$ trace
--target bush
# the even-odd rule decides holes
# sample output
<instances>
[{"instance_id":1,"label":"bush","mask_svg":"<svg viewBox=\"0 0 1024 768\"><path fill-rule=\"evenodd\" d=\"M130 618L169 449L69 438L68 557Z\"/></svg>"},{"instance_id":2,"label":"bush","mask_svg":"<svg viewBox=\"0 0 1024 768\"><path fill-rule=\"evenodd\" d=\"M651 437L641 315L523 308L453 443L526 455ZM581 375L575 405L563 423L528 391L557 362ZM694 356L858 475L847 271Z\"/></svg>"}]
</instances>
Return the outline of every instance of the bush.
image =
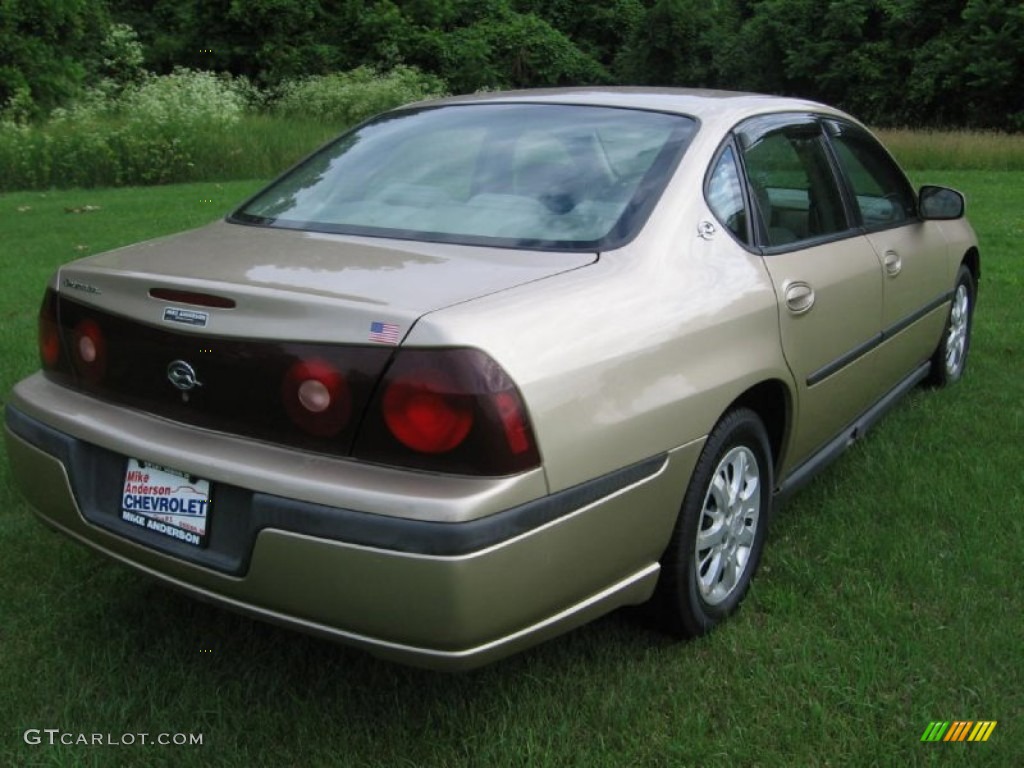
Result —
<instances>
[{"instance_id":1,"label":"bush","mask_svg":"<svg viewBox=\"0 0 1024 768\"><path fill-rule=\"evenodd\" d=\"M230 142L230 130L244 114L255 90L245 81L207 72L179 69L166 76L147 75L125 85L108 78L82 96L73 106L54 110L46 124L34 128L8 120L0 124L0 185L4 190L53 186L62 187L160 183L193 179L199 159L208 155L211 140L221 146Z\"/></svg>"},{"instance_id":2,"label":"bush","mask_svg":"<svg viewBox=\"0 0 1024 768\"><path fill-rule=\"evenodd\" d=\"M101 54L98 68L102 76L120 84L136 82L145 77L146 71L143 66L144 62L144 49L134 28L127 24L116 23L111 25L107 32L100 49Z\"/></svg>"},{"instance_id":3,"label":"bush","mask_svg":"<svg viewBox=\"0 0 1024 768\"><path fill-rule=\"evenodd\" d=\"M399 65L384 74L366 65L347 72L286 81L274 93L271 110L275 114L283 117L312 119L331 124L339 129L356 124L380 112L411 102L446 95L446 87L442 80L411 67Z\"/></svg>"},{"instance_id":4,"label":"bush","mask_svg":"<svg viewBox=\"0 0 1024 768\"><path fill-rule=\"evenodd\" d=\"M365 67L345 73L292 81L273 94L270 116L257 114L268 98L245 79L180 68L165 76L146 75L125 83L107 77L68 108L54 110L45 125L31 125L20 119L16 98L0 119L0 191L53 187L90 187L273 176L344 127L397 105L445 93L443 81L402 66L383 74Z\"/></svg>"},{"instance_id":5,"label":"bush","mask_svg":"<svg viewBox=\"0 0 1024 768\"><path fill-rule=\"evenodd\" d=\"M139 81L122 87L110 80L104 80L68 109L56 109L51 115L51 123L57 125L90 123L99 120L114 119L127 125L144 126L151 131L165 132L171 129L179 134L209 125L228 126L237 121L255 95L255 89L243 78L236 79L210 72L178 68L170 75L158 76L147 74Z\"/></svg>"}]
</instances>

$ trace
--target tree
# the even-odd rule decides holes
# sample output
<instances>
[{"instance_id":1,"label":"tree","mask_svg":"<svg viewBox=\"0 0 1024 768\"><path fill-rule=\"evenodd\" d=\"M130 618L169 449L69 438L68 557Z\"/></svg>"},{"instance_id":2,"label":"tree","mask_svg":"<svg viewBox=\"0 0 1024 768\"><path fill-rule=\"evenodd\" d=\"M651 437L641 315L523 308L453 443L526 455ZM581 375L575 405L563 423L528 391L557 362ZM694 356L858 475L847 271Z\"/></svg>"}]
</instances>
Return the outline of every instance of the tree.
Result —
<instances>
[{"instance_id":1,"label":"tree","mask_svg":"<svg viewBox=\"0 0 1024 768\"><path fill-rule=\"evenodd\" d=\"M273 86L285 79L342 71L365 65L386 71L404 63L445 78L455 93L488 88L618 82L634 84L702 86L797 95L836 104L875 124L956 125L1024 130L1024 9L1019 0L594 0L583 5L576 0L109 0L113 18L135 28L144 47L146 68L168 73L177 65L249 75L256 83ZM0 99L9 99L19 87L47 105L61 101L97 68L95 47L104 35L68 18L95 18L103 0L0 0Z\"/></svg>"},{"instance_id":2,"label":"tree","mask_svg":"<svg viewBox=\"0 0 1024 768\"><path fill-rule=\"evenodd\" d=\"M723 44L734 52L717 72L730 87L803 96L836 104L876 124L947 125L1012 128L1024 122L1024 105L1017 85L1024 74L1024 10L1018 0L885 0L754 0L734 3L739 21L736 38Z\"/></svg>"},{"instance_id":3,"label":"tree","mask_svg":"<svg viewBox=\"0 0 1024 768\"><path fill-rule=\"evenodd\" d=\"M425 0L397 5L388 0L373 7L391 7L389 25L371 30L365 20L363 36L388 46L375 52L376 61L386 66L396 63L410 64L444 77L453 92L469 92L483 88L531 87L604 82L609 79L607 71L593 58L547 21L534 14L518 12L505 0L445 0L430 13L423 7L431 4Z\"/></svg>"},{"instance_id":4,"label":"tree","mask_svg":"<svg viewBox=\"0 0 1024 768\"><path fill-rule=\"evenodd\" d=\"M1024 92L1020 89L1024 77L1024 7L1018 2L1010 3L993 0L970 0L963 13L964 35L968 43L966 50L970 51L962 69L967 108L970 113L965 115L965 122L984 125L994 117L1002 123L996 127L1024 130Z\"/></svg>"},{"instance_id":5,"label":"tree","mask_svg":"<svg viewBox=\"0 0 1024 768\"><path fill-rule=\"evenodd\" d=\"M109 19L104 0L5 0L0 6L0 108L16 97L27 117L39 116L62 103L78 92L87 74L100 66L95 52L99 50L109 28Z\"/></svg>"},{"instance_id":6,"label":"tree","mask_svg":"<svg viewBox=\"0 0 1024 768\"><path fill-rule=\"evenodd\" d=\"M721 56L727 48L726 40L734 30L730 4L705 0L658 0L635 25L625 46L616 61L616 70L620 78L629 83L672 86L710 87L719 84Z\"/></svg>"},{"instance_id":7,"label":"tree","mask_svg":"<svg viewBox=\"0 0 1024 768\"><path fill-rule=\"evenodd\" d=\"M545 21L572 41L575 46L606 68L612 68L616 57L626 44L636 27L644 18L646 7L642 0L593 0L582 7L578 0L512 0L512 8L519 13L531 14Z\"/></svg>"}]
</instances>

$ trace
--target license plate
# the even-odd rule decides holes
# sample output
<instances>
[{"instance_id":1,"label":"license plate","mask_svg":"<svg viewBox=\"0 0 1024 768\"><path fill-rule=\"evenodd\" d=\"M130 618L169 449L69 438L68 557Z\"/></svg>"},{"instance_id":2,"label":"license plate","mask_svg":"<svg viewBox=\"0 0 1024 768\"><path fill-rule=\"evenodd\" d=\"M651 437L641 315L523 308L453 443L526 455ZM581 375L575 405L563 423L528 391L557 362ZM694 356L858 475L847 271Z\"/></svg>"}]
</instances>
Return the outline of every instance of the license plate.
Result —
<instances>
[{"instance_id":1,"label":"license plate","mask_svg":"<svg viewBox=\"0 0 1024 768\"><path fill-rule=\"evenodd\" d=\"M197 547L205 545L210 511L210 482L177 470L129 458L124 479L121 507L121 519L152 532Z\"/></svg>"}]
</instances>

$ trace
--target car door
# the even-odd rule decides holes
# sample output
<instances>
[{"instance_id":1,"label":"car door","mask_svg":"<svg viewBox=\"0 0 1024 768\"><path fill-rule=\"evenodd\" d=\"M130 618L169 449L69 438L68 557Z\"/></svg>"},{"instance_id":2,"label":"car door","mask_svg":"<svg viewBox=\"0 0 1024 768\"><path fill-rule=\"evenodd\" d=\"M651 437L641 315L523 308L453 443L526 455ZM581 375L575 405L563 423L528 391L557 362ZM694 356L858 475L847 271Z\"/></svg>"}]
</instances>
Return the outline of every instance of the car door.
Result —
<instances>
[{"instance_id":1,"label":"car door","mask_svg":"<svg viewBox=\"0 0 1024 768\"><path fill-rule=\"evenodd\" d=\"M929 358L935 348L943 327L950 288L946 267L947 244L938 226L920 219L916 211L916 199L913 189L900 169L878 142L865 130L847 122L829 121L827 125L829 138L850 189L855 214L883 267L882 347L878 362L879 379L885 389L893 387L918 364Z\"/></svg>"},{"instance_id":2,"label":"car door","mask_svg":"<svg viewBox=\"0 0 1024 768\"><path fill-rule=\"evenodd\" d=\"M882 319L882 283L880 262L873 249L849 217L820 123L811 116L790 115L759 118L740 125L737 132L753 205L757 241L778 296L781 338L784 355L797 383L797 404L786 471L803 461L867 408L879 394L876 354Z\"/></svg>"}]
</instances>

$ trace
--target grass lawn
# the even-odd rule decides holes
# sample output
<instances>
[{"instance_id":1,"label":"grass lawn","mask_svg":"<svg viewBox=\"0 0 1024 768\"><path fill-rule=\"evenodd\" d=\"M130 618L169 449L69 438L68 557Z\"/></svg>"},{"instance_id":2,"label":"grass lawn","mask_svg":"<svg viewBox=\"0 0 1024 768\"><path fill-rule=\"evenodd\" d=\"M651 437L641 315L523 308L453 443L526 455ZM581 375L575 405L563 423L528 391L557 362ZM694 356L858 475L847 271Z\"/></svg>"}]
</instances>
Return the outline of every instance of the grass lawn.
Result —
<instances>
[{"instance_id":1,"label":"grass lawn","mask_svg":"<svg viewBox=\"0 0 1024 768\"><path fill-rule=\"evenodd\" d=\"M242 618L178 595L43 528L13 489L5 458L0 464L0 765L481 766L1024 766L1024 629L1024 264L1024 172L917 172L917 182L953 184L967 193L972 221L981 238L983 274L972 356L965 381L945 392L916 391L776 517L753 593L735 619L709 638L678 644L622 611L524 654L467 675L447 676L394 666L358 652ZM210 221L257 187L254 181L150 188L0 195L0 268L6 287L0 298L0 398L36 367L35 319L42 288L55 266L71 258ZM24 744L26 729L56 729L73 734L202 733L202 746L53 746ZM987 743L920 743L921 734L932 720L998 720ZM99 211L67 213L90 204Z\"/></svg>"}]
</instances>

